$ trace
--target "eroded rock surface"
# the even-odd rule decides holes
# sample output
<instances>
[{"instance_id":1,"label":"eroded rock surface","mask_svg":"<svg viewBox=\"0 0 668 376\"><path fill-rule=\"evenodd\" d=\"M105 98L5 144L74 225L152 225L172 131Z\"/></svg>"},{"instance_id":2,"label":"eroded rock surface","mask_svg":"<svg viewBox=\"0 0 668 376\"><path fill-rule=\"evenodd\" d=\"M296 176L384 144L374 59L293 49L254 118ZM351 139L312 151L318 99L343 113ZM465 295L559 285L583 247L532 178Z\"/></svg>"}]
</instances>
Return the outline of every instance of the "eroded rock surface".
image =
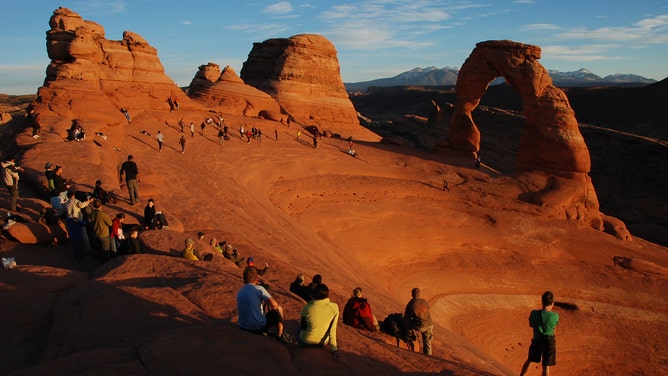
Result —
<instances>
[{"instance_id":1,"label":"eroded rock surface","mask_svg":"<svg viewBox=\"0 0 668 376\"><path fill-rule=\"evenodd\" d=\"M452 148L477 153L480 147L480 133L472 117L472 111L477 107L489 84L497 77L503 77L523 98L524 106L523 111L526 121L517 155L517 166L519 170L530 171L539 170L565 179L566 183L559 178L559 184L548 184L537 193L534 201L543 205L562 208L566 217L582 218L582 214L572 216L572 212L585 212L595 227L602 229L602 221L598 209L598 203L591 181L587 175L591 167L590 155L580 131L573 111L564 92L553 85L547 70L538 61L541 56L541 47L504 40L500 41L487 41L478 43L460 70L457 82L457 100L449 131L449 140Z\"/></svg>"},{"instance_id":2,"label":"eroded rock surface","mask_svg":"<svg viewBox=\"0 0 668 376\"><path fill-rule=\"evenodd\" d=\"M379 137L359 125L357 114L349 98L342 81L335 46L323 36L311 34L301 34L286 38L268 39L261 43L255 43L241 71L243 81L271 95L296 122L305 125L316 125L320 131L328 130L343 137L353 136L355 138L377 141Z\"/></svg>"},{"instance_id":3,"label":"eroded rock surface","mask_svg":"<svg viewBox=\"0 0 668 376\"><path fill-rule=\"evenodd\" d=\"M219 64L210 63L200 66L197 73L189 85L188 95L192 98L207 105L217 111L248 116L257 116L263 112L280 113L280 106L270 95L245 83L230 66L226 66L221 73Z\"/></svg>"},{"instance_id":4,"label":"eroded rock surface","mask_svg":"<svg viewBox=\"0 0 668 376\"><path fill-rule=\"evenodd\" d=\"M185 96L182 91L165 73L156 49L138 34L128 31L124 32L121 40L107 40L103 27L95 22L84 20L75 12L62 7L55 10L49 22L51 29L46 32L48 57L52 60L47 68L44 84L38 91L38 97L33 105L35 113L39 113L42 128L65 138L75 119L86 123L88 133L104 132L106 127L126 124L127 120L119 109L125 107L134 116L149 109L169 111L170 107L167 99L172 96L177 98L182 108L199 107Z\"/></svg>"}]
</instances>

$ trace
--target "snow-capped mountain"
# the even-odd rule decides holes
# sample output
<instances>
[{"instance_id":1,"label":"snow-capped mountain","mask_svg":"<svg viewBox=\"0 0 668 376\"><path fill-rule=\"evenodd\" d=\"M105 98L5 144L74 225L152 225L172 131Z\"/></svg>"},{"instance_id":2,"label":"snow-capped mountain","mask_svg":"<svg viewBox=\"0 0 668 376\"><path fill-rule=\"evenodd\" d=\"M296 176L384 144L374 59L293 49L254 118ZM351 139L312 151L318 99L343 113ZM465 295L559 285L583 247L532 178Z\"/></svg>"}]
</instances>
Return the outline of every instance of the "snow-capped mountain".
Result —
<instances>
[{"instance_id":1,"label":"snow-capped mountain","mask_svg":"<svg viewBox=\"0 0 668 376\"><path fill-rule=\"evenodd\" d=\"M345 86L348 91L364 91L371 86L408 86L412 85L421 86L442 86L455 85L460 68L454 67L437 68L432 66L425 68L417 67L393 77L353 83L345 83ZM653 83L657 81L633 74L620 74L610 75L602 78L586 69L582 68L572 72L562 72L554 70L547 70L555 86L588 86L611 85L643 85ZM501 78L496 78L491 85L499 84L505 81Z\"/></svg>"}]
</instances>

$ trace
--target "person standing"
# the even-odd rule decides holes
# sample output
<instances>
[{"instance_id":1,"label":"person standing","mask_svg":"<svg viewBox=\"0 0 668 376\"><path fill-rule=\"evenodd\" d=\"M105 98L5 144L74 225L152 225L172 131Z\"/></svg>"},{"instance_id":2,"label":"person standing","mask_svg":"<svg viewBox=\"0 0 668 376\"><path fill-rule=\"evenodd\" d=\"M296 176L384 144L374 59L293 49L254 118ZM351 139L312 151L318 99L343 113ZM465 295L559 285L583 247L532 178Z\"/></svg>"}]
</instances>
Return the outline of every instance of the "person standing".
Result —
<instances>
[{"instance_id":1,"label":"person standing","mask_svg":"<svg viewBox=\"0 0 668 376\"><path fill-rule=\"evenodd\" d=\"M180 137L179 143L181 147L182 151L182 154L186 153L185 152L186 139L185 138L183 134L181 134L181 139Z\"/></svg>"},{"instance_id":2,"label":"person standing","mask_svg":"<svg viewBox=\"0 0 668 376\"><path fill-rule=\"evenodd\" d=\"M156 139L158 143L159 150L161 153L164 140L164 136L159 129L156 136Z\"/></svg>"},{"instance_id":3,"label":"person standing","mask_svg":"<svg viewBox=\"0 0 668 376\"><path fill-rule=\"evenodd\" d=\"M19 172L24 172L23 168L16 166L15 162L15 158L10 154L2 163L3 173L4 182L8 190L10 197L10 211L17 211L17 206L19 195Z\"/></svg>"},{"instance_id":4,"label":"person standing","mask_svg":"<svg viewBox=\"0 0 668 376\"><path fill-rule=\"evenodd\" d=\"M520 375L525 375L531 363L538 363L542 361L542 376L549 376L549 367L556 365L556 342L554 332L559 321L559 315L552 311L554 304L554 296L551 291L547 291L541 296L542 310L532 310L529 316L529 325L533 330L533 336L527 359L522 367Z\"/></svg>"},{"instance_id":5,"label":"person standing","mask_svg":"<svg viewBox=\"0 0 668 376\"><path fill-rule=\"evenodd\" d=\"M194 122L191 121L190 126L191 137L194 137L195 129Z\"/></svg>"},{"instance_id":6,"label":"person standing","mask_svg":"<svg viewBox=\"0 0 668 376\"><path fill-rule=\"evenodd\" d=\"M431 344L433 337L433 324L430 315L430 309L427 301L421 298L421 291L418 287L411 290L412 299L408 303L405 309L404 317L407 318L408 328L421 333L422 345L422 352L427 355L432 356L432 348Z\"/></svg>"},{"instance_id":7,"label":"person standing","mask_svg":"<svg viewBox=\"0 0 668 376\"><path fill-rule=\"evenodd\" d=\"M55 191L54 180L54 176L55 174L53 168L53 164L49 163L45 163L45 177L47 181L47 188L49 192L49 194L53 194L54 189Z\"/></svg>"},{"instance_id":8,"label":"person standing","mask_svg":"<svg viewBox=\"0 0 668 376\"><path fill-rule=\"evenodd\" d=\"M124 246L125 237L123 232L123 228L125 216L123 213L118 213L112 221L112 229L110 235L110 246L111 250L114 254L118 255L121 250L124 249L123 244Z\"/></svg>"},{"instance_id":9,"label":"person standing","mask_svg":"<svg viewBox=\"0 0 668 376\"><path fill-rule=\"evenodd\" d=\"M120 169L119 176L119 183L123 183L123 175L125 174L126 183L129 195L130 205L134 205L135 203L139 201L138 185L139 179L138 173L138 168L136 164L133 160L133 156L128 154L127 161L122 164Z\"/></svg>"},{"instance_id":10,"label":"person standing","mask_svg":"<svg viewBox=\"0 0 668 376\"><path fill-rule=\"evenodd\" d=\"M62 174L63 170L62 166L57 165L54 170L54 180L53 178L54 186L54 194L59 195L64 192L68 191L72 186L63 178Z\"/></svg>"},{"instance_id":11,"label":"person standing","mask_svg":"<svg viewBox=\"0 0 668 376\"><path fill-rule=\"evenodd\" d=\"M98 200L93 200L93 209L89 219L94 233L98 242L101 253L100 256L103 263L113 256L111 248L111 241L109 227L113 225L112 221L108 215L102 210L102 203Z\"/></svg>"},{"instance_id":12,"label":"person standing","mask_svg":"<svg viewBox=\"0 0 668 376\"><path fill-rule=\"evenodd\" d=\"M283 309L273 297L269 294L265 288L257 284L258 275L256 267L246 267L243 272L243 279L245 284L241 288L236 295L238 311L238 323L240 328L257 334L263 334L268 333L271 328L274 328L279 340L284 343L290 343L292 342L287 333L284 333L284 326ZM264 309L266 305L266 315Z\"/></svg>"},{"instance_id":13,"label":"person standing","mask_svg":"<svg viewBox=\"0 0 668 376\"><path fill-rule=\"evenodd\" d=\"M339 315L339 310L337 305L329 300L329 290L327 286L321 283L316 288L313 295L313 300L309 301L301 310L301 314L299 338L300 345L307 347L322 347L329 344L331 354L336 358L338 357L337 339L336 335L337 329L337 323Z\"/></svg>"}]
</instances>

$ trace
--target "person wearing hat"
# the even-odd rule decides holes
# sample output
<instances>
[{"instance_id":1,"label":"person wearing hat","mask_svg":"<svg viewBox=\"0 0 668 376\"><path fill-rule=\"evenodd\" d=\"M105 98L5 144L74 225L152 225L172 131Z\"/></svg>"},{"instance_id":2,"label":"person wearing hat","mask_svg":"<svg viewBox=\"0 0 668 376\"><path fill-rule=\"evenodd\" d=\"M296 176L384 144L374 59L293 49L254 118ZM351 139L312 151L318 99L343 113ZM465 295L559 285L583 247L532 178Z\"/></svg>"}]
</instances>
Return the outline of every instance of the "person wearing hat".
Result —
<instances>
[{"instance_id":1,"label":"person wearing hat","mask_svg":"<svg viewBox=\"0 0 668 376\"><path fill-rule=\"evenodd\" d=\"M45 167L45 175L47 183L47 189L49 193L53 193L55 189L54 181L54 177L55 175L53 169L53 164L49 163L46 163L44 169Z\"/></svg>"},{"instance_id":2,"label":"person wearing hat","mask_svg":"<svg viewBox=\"0 0 668 376\"><path fill-rule=\"evenodd\" d=\"M20 176L19 177L19 172L24 172L23 168L20 167L15 164L15 158L10 155L2 163L3 175L4 181L9 193L10 197L10 211L17 211L18 206L17 206L19 195L19 189L18 185Z\"/></svg>"},{"instance_id":3,"label":"person wearing hat","mask_svg":"<svg viewBox=\"0 0 668 376\"><path fill-rule=\"evenodd\" d=\"M422 341L422 352L427 355L432 356L432 349L431 344L433 337L433 324L430 315L430 309L427 301L421 298L421 290L416 287L411 290L412 299L408 303L405 309L404 317L407 319L408 327L417 332L421 333Z\"/></svg>"},{"instance_id":4,"label":"person wearing hat","mask_svg":"<svg viewBox=\"0 0 668 376\"><path fill-rule=\"evenodd\" d=\"M268 263L265 262L265 264L264 268L261 269L254 266L254 259L253 257L249 257L247 260L247 266L256 267L258 275L264 275L268 269Z\"/></svg>"},{"instance_id":5,"label":"person wearing hat","mask_svg":"<svg viewBox=\"0 0 668 376\"><path fill-rule=\"evenodd\" d=\"M110 235L111 251L117 254L123 248L122 246L125 240L125 237L123 233L123 225L125 217L124 213L118 213L112 221L112 230Z\"/></svg>"},{"instance_id":6,"label":"person wearing hat","mask_svg":"<svg viewBox=\"0 0 668 376\"><path fill-rule=\"evenodd\" d=\"M181 257L191 260L198 261L202 260L197 256L197 252L194 247L194 240L190 238L186 238L188 239L185 239L185 246L181 253Z\"/></svg>"}]
</instances>

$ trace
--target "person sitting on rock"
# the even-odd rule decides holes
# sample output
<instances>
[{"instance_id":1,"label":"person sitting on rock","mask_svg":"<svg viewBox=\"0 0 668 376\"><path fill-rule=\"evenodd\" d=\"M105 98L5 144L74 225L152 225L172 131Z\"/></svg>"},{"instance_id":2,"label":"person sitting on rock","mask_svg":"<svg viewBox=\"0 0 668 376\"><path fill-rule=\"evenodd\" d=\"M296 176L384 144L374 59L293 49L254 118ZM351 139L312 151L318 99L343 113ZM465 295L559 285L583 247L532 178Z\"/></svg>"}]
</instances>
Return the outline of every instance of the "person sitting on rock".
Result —
<instances>
[{"instance_id":1,"label":"person sitting on rock","mask_svg":"<svg viewBox=\"0 0 668 376\"><path fill-rule=\"evenodd\" d=\"M99 200L104 204L111 202L115 204L117 201L113 192L114 191L106 191L102 186L101 180L97 180L95 183L95 187L92 193L92 197Z\"/></svg>"},{"instance_id":2,"label":"person sitting on rock","mask_svg":"<svg viewBox=\"0 0 668 376\"><path fill-rule=\"evenodd\" d=\"M246 267L243 272L244 286L238 291L236 299L237 301L238 323L241 329L254 333L266 335L271 332L275 333L277 339L281 342L287 344L293 343L292 338L288 334L284 332L284 322L283 309L273 297L266 290L266 289L258 284L257 268L252 267Z\"/></svg>"},{"instance_id":3,"label":"person sitting on rock","mask_svg":"<svg viewBox=\"0 0 668 376\"><path fill-rule=\"evenodd\" d=\"M339 313L338 305L329 300L329 289L325 284L319 283L313 292L313 299L303 307L301 311L300 330L298 339L299 345L305 347L323 347L328 344L332 355L336 358L338 357L337 338L337 324Z\"/></svg>"},{"instance_id":4,"label":"person sitting on rock","mask_svg":"<svg viewBox=\"0 0 668 376\"><path fill-rule=\"evenodd\" d=\"M145 229L168 229L168 223L164 214L160 211L156 211L155 206L155 202L153 198L150 198L147 203L146 207L144 209L144 223Z\"/></svg>"},{"instance_id":5,"label":"person sitting on rock","mask_svg":"<svg viewBox=\"0 0 668 376\"><path fill-rule=\"evenodd\" d=\"M312 279L311 283L307 286L310 298L308 301L312 299L316 290L318 285L322 284L322 276L319 274L317 274L312 277Z\"/></svg>"},{"instance_id":6,"label":"person sitting on rock","mask_svg":"<svg viewBox=\"0 0 668 376\"><path fill-rule=\"evenodd\" d=\"M198 261L203 260L197 255L198 251L194 248L194 240L190 238L186 238L188 239L185 239L185 246L181 253L181 257L184 258L191 260Z\"/></svg>"},{"instance_id":7,"label":"person sitting on rock","mask_svg":"<svg viewBox=\"0 0 668 376\"><path fill-rule=\"evenodd\" d=\"M360 329L365 329L371 331L376 331L380 328L378 322L372 311L367 299L362 297L362 289L358 287L353 290L352 295L349 299L344 308L343 315L343 323Z\"/></svg>"},{"instance_id":8,"label":"person sitting on rock","mask_svg":"<svg viewBox=\"0 0 668 376\"><path fill-rule=\"evenodd\" d=\"M138 238L139 232L139 225L135 225L130 228L129 233L130 233L126 243L126 252L129 254L139 254L144 253L140 242Z\"/></svg>"},{"instance_id":9,"label":"person sitting on rock","mask_svg":"<svg viewBox=\"0 0 668 376\"><path fill-rule=\"evenodd\" d=\"M264 262L265 266L262 268L260 268L256 267L259 276L260 276L264 275L267 271L269 267L267 262ZM247 266L251 266L255 267L254 263L254 259L253 257L249 257L247 260Z\"/></svg>"},{"instance_id":10,"label":"person sitting on rock","mask_svg":"<svg viewBox=\"0 0 668 376\"><path fill-rule=\"evenodd\" d=\"M235 249L229 244L227 244L225 240L223 246L222 244L223 250L223 256L228 259L234 262L237 266L241 267L241 264L245 258L240 256L239 252Z\"/></svg>"},{"instance_id":11,"label":"person sitting on rock","mask_svg":"<svg viewBox=\"0 0 668 376\"><path fill-rule=\"evenodd\" d=\"M216 238L214 237L212 237L210 241L210 244L215 251L220 253L222 256L223 252L223 249L222 242L218 242Z\"/></svg>"},{"instance_id":12,"label":"person sitting on rock","mask_svg":"<svg viewBox=\"0 0 668 376\"><path fill-rule=\"evenodd\" d=\"M311 300L309 291L308 287L305 283L303 274L299 273L294 281L290 285L289 290L298 296L302 299L307 302Z\"/></svg>"}]
</instances>

